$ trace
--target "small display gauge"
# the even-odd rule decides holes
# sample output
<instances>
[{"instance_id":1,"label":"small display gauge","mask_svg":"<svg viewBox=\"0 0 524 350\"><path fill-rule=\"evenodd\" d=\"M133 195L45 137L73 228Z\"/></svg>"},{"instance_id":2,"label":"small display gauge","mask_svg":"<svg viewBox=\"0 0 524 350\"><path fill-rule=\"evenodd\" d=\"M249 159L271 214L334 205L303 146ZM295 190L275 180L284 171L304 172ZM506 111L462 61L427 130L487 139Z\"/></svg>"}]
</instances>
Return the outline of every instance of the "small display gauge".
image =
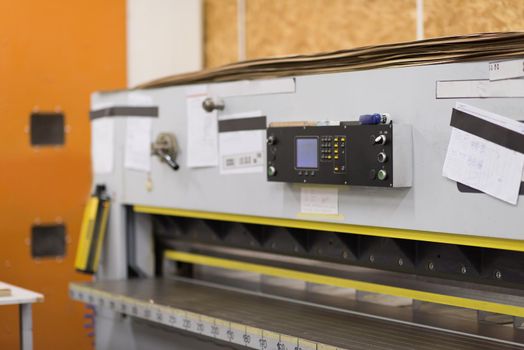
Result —
<instances>
[{"instance_id":1,"label":"small display gauge","mask_svg":"<svg viewBox=\"0 0 524 350\"><path fill-rule=\"evenodd\" d=\"M318 169L318 137L296 137L295 146L296 153L295 162L295 167L298 169Z\"/></svg>"}]
</instances>

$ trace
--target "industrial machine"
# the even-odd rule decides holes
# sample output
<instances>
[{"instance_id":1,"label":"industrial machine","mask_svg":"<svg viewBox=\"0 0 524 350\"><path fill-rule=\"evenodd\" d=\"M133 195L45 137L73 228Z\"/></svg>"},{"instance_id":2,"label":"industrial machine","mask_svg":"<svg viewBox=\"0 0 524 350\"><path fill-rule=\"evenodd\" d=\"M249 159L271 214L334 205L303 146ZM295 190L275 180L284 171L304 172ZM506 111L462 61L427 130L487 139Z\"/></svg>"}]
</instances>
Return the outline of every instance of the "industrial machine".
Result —
<instances>
[{"instance_id":1,"label":"industrial machine","mask_svg":"<svg viewBox=\"0 0 524 350\"><path fill-rule=\"evenodd\" d=\"M489 64L515 52L502 49L470 60L354 70L347 67L335 72L298 71L276 78L228 75L225 67L219 83L216 70L191 78L152 84L141 89L96 93L92 95L93 187L103 186L111 203L106 236L95 282L70 284L71 298L96 306L96 349L277 349L281 350L374 349L515 349L524 348L524 227L522 202L508 203L481 189L442 175L455 129L464 131L465 125L451 121L454 110L466 111L457 102L519 121L524 110L524 91L521 79L496 79ZM516 147L522 139L506 131L499 147ZM500 129L493 125L476 135L488 139Z\"/></svg>"}]
</instances>

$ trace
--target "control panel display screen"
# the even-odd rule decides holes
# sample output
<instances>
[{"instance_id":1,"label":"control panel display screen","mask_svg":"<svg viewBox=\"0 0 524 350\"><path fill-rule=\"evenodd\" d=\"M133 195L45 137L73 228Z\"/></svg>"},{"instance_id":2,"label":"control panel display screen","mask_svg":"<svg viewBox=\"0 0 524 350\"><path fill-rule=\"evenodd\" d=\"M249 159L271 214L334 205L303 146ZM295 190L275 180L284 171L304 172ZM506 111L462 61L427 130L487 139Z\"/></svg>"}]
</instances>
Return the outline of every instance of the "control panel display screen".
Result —
<instances>
[{"instance_id":1,"label":"control panel display screen","mask_svg":"<svg viewBox=\"0 0 524 350\"><path fill-rule=\"evenodd\" d=\"M296 168L309 169L314 169L318 168L318 138L314 137L297 137L296 140Z\"/></svg>"}]
</instances>

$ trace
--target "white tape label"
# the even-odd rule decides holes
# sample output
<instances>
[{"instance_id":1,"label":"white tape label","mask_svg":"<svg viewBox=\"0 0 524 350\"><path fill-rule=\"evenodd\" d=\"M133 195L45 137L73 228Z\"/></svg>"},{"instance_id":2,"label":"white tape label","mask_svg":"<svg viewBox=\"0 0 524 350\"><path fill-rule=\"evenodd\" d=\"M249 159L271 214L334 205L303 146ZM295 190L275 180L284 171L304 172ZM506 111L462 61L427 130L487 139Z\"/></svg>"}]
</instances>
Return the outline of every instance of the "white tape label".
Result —
<instances>
[{"instance_id":1,"label":"white tape label","mask_svg":"<svg viewBox=\"0 0 524 350\"><path fill-rule=\"evenodd\" d=\"M524 77L524 59L519 59L517 60L511 60L507 61L493 62L489 63L489 80L497 80L510 79L515 78Z\"/></svg>"}]
</instances>

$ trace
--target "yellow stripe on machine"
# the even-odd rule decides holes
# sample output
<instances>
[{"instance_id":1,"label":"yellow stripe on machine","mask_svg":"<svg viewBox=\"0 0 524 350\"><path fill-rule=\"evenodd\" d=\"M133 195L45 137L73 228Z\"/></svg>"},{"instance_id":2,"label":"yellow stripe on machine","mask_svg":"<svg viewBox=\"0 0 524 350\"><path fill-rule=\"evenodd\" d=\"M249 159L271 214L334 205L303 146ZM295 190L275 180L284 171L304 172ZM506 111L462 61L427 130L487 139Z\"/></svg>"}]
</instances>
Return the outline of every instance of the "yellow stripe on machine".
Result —
<instances>
[{"instance_id":1,"label":"yellow stripe on machine","mask_svg":"<svg viewBox=\"0 0 524 350\"><path fill-rule=\"evenodd\" d=\"M341 223L324 222L254 216L212 212L165 208L135 205L134 212L153 214L176 216L203 219L236 222L250 224L270 225L274 226L315 230L392 238L451 244L480 247L524 252L524 241L500 238L485 237L461 234L454 234L415 230L356 225Z\"/></svg>"},{"instance_id":2,"label":"yellow stripe on machine","mask_svg":"<svg viewBox=\"0 0 524 350\"><path fill-rule=\"evenodd\" d=\"M524 307L510 305L468 298L447 295L379 284L311 273L238 261L234 260L213 257L197 254L169 250L164 253L165 258L176 261L221 268L240 271L252 272L270 276L285 278L320 284L346 288L350 288L362 291L377 293L413 299L428 302L503 314L521 317L524 317Z\"/></svg>"}]
</instances>

